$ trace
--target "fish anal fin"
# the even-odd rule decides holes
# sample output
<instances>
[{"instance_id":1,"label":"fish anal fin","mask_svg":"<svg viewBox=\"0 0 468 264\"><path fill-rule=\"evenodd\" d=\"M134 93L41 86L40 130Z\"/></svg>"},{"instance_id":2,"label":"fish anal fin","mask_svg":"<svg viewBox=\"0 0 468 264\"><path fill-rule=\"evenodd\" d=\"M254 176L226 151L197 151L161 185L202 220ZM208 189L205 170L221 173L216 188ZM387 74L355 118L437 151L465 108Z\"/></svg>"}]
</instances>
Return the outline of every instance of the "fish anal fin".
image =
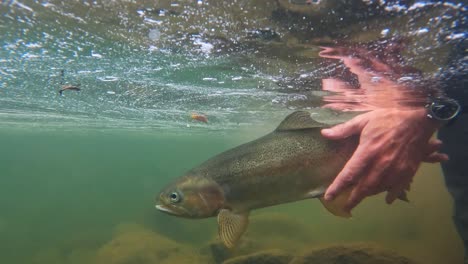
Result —
<instances>
[{"instance_id":1,"label":"fish anal fin","mask_svg":"<svg viewBox=\"0 0 468 264\"><path fill-rule=\"evenodd\" d=\"M352 188L349 188L349 189L339 194L334 200L330 201L325 201L323 197L319 198L325 208L331 213L336 216L344 217L345 218L349 218L352 216L350 212L345 210L344 211L344 206L346 203L351 193Z\"/></svg>"},{"instance_id":2,"label":"fish anal fin","mask_svg":"<svg viewBox=\"0 0 468 264\"><path fill-rule=\"evenodd\" d=\"M295 111L286 117L280 124L276 129L276 131L284 131L297 130L315 128L325 127L328 126L319 122L318 122L311 118L311 113L310 113L306 111Z\"/></svg>"},{"instance_id":3,"label":"fish anal fin","mask_svg":"<svg viewBox=\"0 0 468 264\"><path fill-rule=\"evenodd\" d=\"M242 213L234 213L227 209L221 209L218 214L217 218L218 224L218 230L219 236L223 243L227 248L234 248L242 235L245 231L248 225L248 212Z\"/></svg>"}]
</instances>

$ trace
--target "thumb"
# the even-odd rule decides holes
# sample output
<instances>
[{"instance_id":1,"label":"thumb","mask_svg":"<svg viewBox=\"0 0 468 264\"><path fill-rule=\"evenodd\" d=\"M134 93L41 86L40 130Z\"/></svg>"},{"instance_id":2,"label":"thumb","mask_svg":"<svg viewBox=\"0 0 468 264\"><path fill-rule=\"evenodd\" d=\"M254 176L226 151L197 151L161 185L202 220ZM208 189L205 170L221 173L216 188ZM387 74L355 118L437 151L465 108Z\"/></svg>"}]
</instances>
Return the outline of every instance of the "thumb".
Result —
<instances>
[{"instance_id":1,"label":"thumb","mask_svg":"<svg viewBox=\"0 0 468 264\"><path fill-rule=\"evenodd\" d=\"M330 128L324 129L321 130L321 134L325 137L332 140L337 139L343 139L348 137L352 135L360 133L364 127L367 123L368 122L367 113L365 114L361 114L346 122L335 126Z\"/></svg>"},{"instance_id":2,"label":"thumb","mask_svg":"<svg viewBox=\"0 0 468 264\"><path fill-rule=\"evenodd\" d=\"M426 155L429 155L440 150L442 146L443 142L441 140L433 138L431 138L426 146Z\"/></svg>"}]
</instances>

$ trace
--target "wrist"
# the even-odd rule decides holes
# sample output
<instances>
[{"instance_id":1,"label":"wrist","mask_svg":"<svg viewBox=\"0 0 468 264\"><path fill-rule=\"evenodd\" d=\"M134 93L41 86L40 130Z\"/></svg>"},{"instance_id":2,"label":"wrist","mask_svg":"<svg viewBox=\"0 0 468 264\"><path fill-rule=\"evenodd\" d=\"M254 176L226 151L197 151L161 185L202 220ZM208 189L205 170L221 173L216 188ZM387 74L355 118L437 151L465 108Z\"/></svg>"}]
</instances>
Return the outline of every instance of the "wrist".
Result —
<instances>
[{"instance_id":1,"label":"wrist","mask_svg":"<svg viewBox=\"0 0 468 264\"><path fill-rule=\"evenodd\" d=\"M423 107L417 107L419 108L403 109L395 109L391 110L392 116L396 117L403 122L411 126L417 127L424 130L429 131L435 131L440 127L442 123L432 118L428 117L427 109Z\"/></svg>"}]
</instances>

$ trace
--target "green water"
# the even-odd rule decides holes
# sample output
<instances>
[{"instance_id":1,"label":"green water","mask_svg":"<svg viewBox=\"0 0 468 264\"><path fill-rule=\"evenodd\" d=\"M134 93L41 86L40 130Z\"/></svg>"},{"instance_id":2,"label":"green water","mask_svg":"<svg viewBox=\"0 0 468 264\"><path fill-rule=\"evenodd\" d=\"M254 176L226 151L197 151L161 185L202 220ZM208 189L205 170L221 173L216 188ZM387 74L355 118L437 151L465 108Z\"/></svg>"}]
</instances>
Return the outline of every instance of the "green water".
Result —
<instances>
[{"instance_id":1,"label":"green water","mask_svg":"<svg viewBox=\"0 0 468 264\"><path fill-rule=\"evenodd\" d=\"M198 249L215 238L217 229L215 219L195 220L176 218L157 212L154 207L156 194L170 180L214 154L260 135L273 126L269 125L252 131L240 130L227 133L166 133L158 131L40 131L1 128L0 132L1 166L0 205L2 209L0 220L0 257L2 263L97 263L100 250L117 237L116 230L130 226L129 230L143 230L160 234L184 245ZM411 204L400 203L390 206L385 205L382 197L370 198L355 210L353 220L338 219L324 210L318 201L306 201L258 210L252 214L251 224L247 233L250 239L256 240L268 247L268 240L276 241L272 247L309 247L348 242L371 242L425 263L454 263L460 259L462 248L450 219L451 202L443 185L438 166L424 167L417 177L410 196ZM141 249L140 255L150 254Z\"/></svg>"},{"instance_id":2,"label":"green water","mask_svg":"<svg viewBox=\"0 0 468 264\"><path fill-rule=\"evenodd\" d=\"M187 136L160 135L157 131L153 133L109 132L41 132L1 129L1 176L0 198L2 211L0 225L1 263L30 263L36 254L51 248L57 248L66 259L72 251L85 249L94 250L111 238L114 228L120 223L140 223L156 230L171 222L166 217L156 212L154 208L156 194L169 179L176 176L210 155L230 145L224 136L210 137L210 145L207 138L195 135Z\"/></svg>"}]
</instances>

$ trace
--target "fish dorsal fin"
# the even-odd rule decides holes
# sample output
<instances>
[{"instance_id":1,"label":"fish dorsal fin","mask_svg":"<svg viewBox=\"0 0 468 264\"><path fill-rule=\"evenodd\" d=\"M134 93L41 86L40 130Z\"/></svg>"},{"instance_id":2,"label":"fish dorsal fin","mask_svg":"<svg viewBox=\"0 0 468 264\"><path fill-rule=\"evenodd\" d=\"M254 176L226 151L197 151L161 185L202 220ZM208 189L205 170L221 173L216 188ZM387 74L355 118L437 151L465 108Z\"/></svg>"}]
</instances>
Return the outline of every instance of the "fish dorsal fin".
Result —
<instances>
[{"instance_id":1,"label":"fish dorsal fin","mask_svg":"<svg viewBox=\"0 0 468 264\"><path fill-rule=\"evenodd\" d=\"M336 197L335 198L334 200L330 201L325 201L323 197L319 198L325 208L331 213L336 216L338 216L346 218L350 218L352 216L350 212L344 210L344 206L348 199L351 193L352 189L353 188L349 188L349 189L344 191Z\"/></svg>"},{"instance_id":2,"label":"fish dorsal fin","mask_svg":"<svg viewBox=\"0 0 468 264\"><path fill-rule=\"evenodd\" d=\"M247 227L248 223L248 213L237 214L227 209L221 209L218 214L217 221L218 219L218 230L219 236L222 241L227 248L234 248L240 238L245 231Z\"/></svg>"},{"instance_id":3,"label":"fish dorsal fin","mask_svg":"<svg viewBox=\"0 0 468 264\"><path fill-rule=\"evenodd\" d=\"M305 111L296 111L287 116L280 124L276 129L275 131L301 130L302 129L316 128L325 127L326 125L318 122L311 118L311 114L309 112Z\"/></svg>"}]
</instances>

